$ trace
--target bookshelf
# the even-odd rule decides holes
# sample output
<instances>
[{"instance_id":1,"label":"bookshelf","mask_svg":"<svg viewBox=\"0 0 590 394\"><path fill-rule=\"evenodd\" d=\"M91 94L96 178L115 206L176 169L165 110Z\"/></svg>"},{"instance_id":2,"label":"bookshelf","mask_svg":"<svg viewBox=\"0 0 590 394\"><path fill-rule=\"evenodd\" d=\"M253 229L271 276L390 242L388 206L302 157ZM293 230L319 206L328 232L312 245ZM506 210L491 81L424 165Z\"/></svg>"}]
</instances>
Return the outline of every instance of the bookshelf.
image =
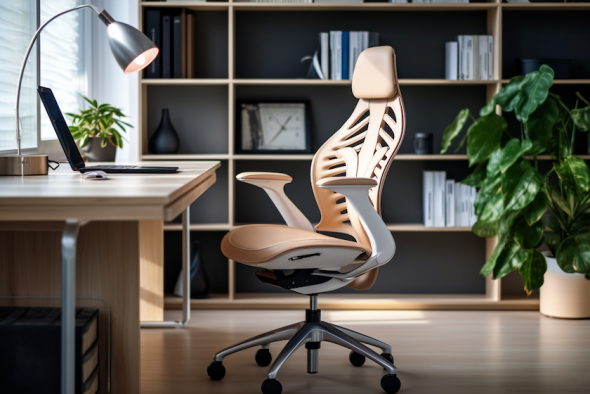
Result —
<instances>
[{"instance_id":1,"label":"bookshelf","mask_svg":"<svg viewBox=\"0 0 590 394\"><path fill-rule=\"evenodd\" d=\"M446 170L450 178L461 179L469 173L466 154L424 155L411 154L414 132L433 132L435 148L439 146L442 131L461 108L480 109L514 74L513 57L571 57L584 66L574 70L575 79L555 80L556 87L566 92L576 89L590 93L590 55L578 55L575 44L559 45L563 40L590 37L590 28L586 26L590 10L589 3L553 3L511 4L494 1L463 4L402 4L380 3L348 4L287 4L228 2L151 2L139 2L140 28L146 8L186 9L196 16L200 61L195 79L143 79L139 75L140 133L140 156L142 160L220 160L222 164L216 184L195 203L201 216L191 218L192 237L204 240L204 262L211 280L213 294L209 299L192 301L194 308L302 308L308 302L305 298L258 283L251 268L226 260L219 250L219 242L226 232L245 223L282 223L263 190L235 182L235 175L244 171L274 171L289 173L295 180L285 189L296 205L314 222L320 218L309 184L309 166L314 154L285 155L275 154L237 154L235 147L237 102L244 100L309 100L312 108L312 151L316 150L348 117L356 101L350 91L350 81L316 80L301 79L306 71L298 65L300 58L314 52L319 31L340 30L370 30L379 32L381 44L394 46L398 57L398 74L408 114L406 141L391 168L383 195L383 216L398 245L396 257L380 271L378 282L369 292L354 292L347 289L321 297L323 308L346 309L538 309L538 297L523 297L520 280L515 274L497 281L479 276L478 271L495 246L495 239L480 240L466 228L426 228L421 223L421 171L436 169ZM459 34L489 34L494 36L494 81L450 81L444 79L444 43ZM153 155L148 152L147 143L158 123L163 106L171 108L172 121L180 135L183 146L176 155ZM166 265L179 269L180 223L165 223ZM556 39L527 45L514 39L514 33L543 30L554 32ZM167 308L181 308L180 299L169 295L165 302ZM398 207L403 198L412 202L405 211ZM175 280L174 275L166 275L166 290ZM551 159L547 156L540 156L541 163ZM579 157L590 159L585 150Z\"/></svg>"}]
</instances>

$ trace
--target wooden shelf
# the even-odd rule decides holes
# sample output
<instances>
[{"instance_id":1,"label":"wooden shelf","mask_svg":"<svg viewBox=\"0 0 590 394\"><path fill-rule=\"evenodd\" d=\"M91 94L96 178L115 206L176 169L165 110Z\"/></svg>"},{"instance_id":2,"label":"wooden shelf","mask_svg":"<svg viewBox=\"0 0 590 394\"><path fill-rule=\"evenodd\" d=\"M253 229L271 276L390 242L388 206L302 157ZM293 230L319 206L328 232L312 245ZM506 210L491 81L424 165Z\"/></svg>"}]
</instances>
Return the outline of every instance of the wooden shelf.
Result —
<instances>
[{"instance_id":1,"label":"wooden shelf","mask_svg":"<svg viewBox=\"0 0 590 394\"><path fill-rule=\"evenodd\" d=\"M387 224L388 229L393 232L471 232L471 227L427 227L422 224L418 223L408 223L406 224Z\"/></svg>"},{"instance_id":2,"label":"wooden shelf","mask_svg":"<svg viewBox=\"0 0 590 394\"><path fill-rule=\"evenodd\" d=\"M566 85L577 84L581 84L585 85L586 84L590 84L590 79L555 79L552 84L559 85ZM508 79L504 79L500 82L503 84L507 84L511 81ZM590 10L590 8L587 9Z\"/></svg>"},{"instance_id":3,"label":"wooden shelf","mask_svg":"<svg viewBox=\"0 0 590 394\"><path fill-rule=\"evenodd\" d=\"M293 161L310 161L314 158L314 154L236 154L232 157L237 160L270 160Z\"/></svg>"},{"instance_id":4,"label":"wooden shelf","mask_svg":"<svg viewBox=\"0 0 590 394\"><path fill-rule=\"evenodd\" d=\"M228 231L233 227L228 223L209 223L205 224L190 224L190 231ZM165 223L164 226L164 231L182 231L182 224L178 223Z\"/></svg>"},{"instance_id":5,"label":"wooden shelf","mask_svg":"<svg viewBox=\"0 0 590 394\"><path fill-rule=\"evenodd\" d=\"M338 10L361 11L474 11L494 9L498 7L498 3L440 3L432 4L410 3L366 3L358 4L336 3L303 3L299 4L291 3L264 3L232 2L233 9L243 11L275 11L279 10L300 11L323 11Z\"/></svg>"},{"instance_id":6,"label":"wooden shelf","mask_svg":"<svg viewBox=\"0 0 590 394\"><path fill-rule=\"evenodd\" d=\"M230 158L230 155L226 154L143 154L141 157L142 160L156 161L159 160L226 160Z\"/></svg>"},{"instance_id":7,"label":"wooden shelf","mask_svg":"<svg viewBox=\"0 0 590 394\"><path fill-rule=\"evenodd\" d=\"M155 78L151 79L141 79L141 85L163 85L167 86L182 85L201 85L208 86L215 85L220 86L232 84L237 85L260 86L289 86L293 85L300 86L347 86L351 85L351 80L332 80L310 79L299 78L295 79L229 79L199 78L195 79L179 78L166 79L160 78ZM491 85L501 83L497 80L457 80L435 79L399 79L400 85L411 86L439 86L484 85ZM507 83L507 80L502 82Z\"/></svg>"},{"instance_id":8,"label":"wooden shelf","mask_svg":"<svg viewBox=\"0 0 590 394\"><path fill-rule=\"evenodd\" d=\"M357 309L368 310L539 310L539 299L532 296L527 298L523 297L511 298L499 301L494 301L484 295L435 295L391 294L368 294L357 293L353 294L322 294L319 298L319 307L323 309L344 310L353 310ZM191 300L191 308L198 309L304 309L309 306L308 296L289 293L237 293L232 300L227 294L213 294L209 299L199 299ZM182 309L182 298L168 295L165 299L164 305L165 309Z\"/></svg>"},{"instance_id":9,"label":"wooden shelf","mask_svg":"<svg viewBox=\"0 0 590 394\"><path fill-rule=\"evenodd\" d=\"M197 11L221 11L229 9L230 3L228 2L216 2L194 1L154 1L150 2L144 1L139 4L144 7L172 8L183 8L192 10Z\"/></svg>"},{"instance_id":10,"label":"wooden shelf","mask_svg":"<svg viewBox=\"0 0 590 394\"><path fill-rule=\"evenodd\" d=\"M173 85L204 85L208 86L213 85L228 85L230 80L226 79L202 78L191 79L185 78L150 78L148 79L142 79L140 84L147 85L164 85L168 86Z\"/></svg>"},{"instance_id":11,"label":"wooden shelf","mask_svg":"<svg viewBox=\"0 0 590 394\"><path fill-rule=\"evenodd\" d=\"M509 11L512 10L525 10L529 11L540 10L555 10L553 11L562 10L566 11L569 10L590 10L590 3L572 3L556 2L554 3L502 3L501 7Z\"/></svg>"}]
</instances>

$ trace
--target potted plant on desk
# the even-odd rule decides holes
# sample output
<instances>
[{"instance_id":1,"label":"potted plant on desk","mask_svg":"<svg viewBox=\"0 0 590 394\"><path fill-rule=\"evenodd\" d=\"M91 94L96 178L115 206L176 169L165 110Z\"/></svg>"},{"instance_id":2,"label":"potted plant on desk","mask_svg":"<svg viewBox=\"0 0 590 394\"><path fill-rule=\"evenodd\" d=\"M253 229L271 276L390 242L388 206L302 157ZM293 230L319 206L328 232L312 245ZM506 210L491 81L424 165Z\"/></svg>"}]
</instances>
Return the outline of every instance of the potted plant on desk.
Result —
<instances>
[{"instance_id":1,"label":"potted plant on desk","mask_svg":"<svg viewBox=\"0 0 590 394\"><path fill-rule=\"evenodd\" d=\"M553 70L544 64L539 71L512 78L490 102L480 110L479 118L475 119L467 109L462 110L444 132L441 153L446 152L454 139L460 134L469 117L473 122L460 142L459 149L466 141L469 166L475 169L462 183L479 188L473 208L478 218L471 231L481 237L498 237L497 246L481 270L482 275L492 275L494 279L502 278L514 269L519 271L527 294L541 287L540 311L546 315L569 318L590 318L590 171L585 161L573 155L573 146L576 133L590 131L590 103L578 93L575 108L569 108L558 95L549 92L554 76ZM498 105L504 112L513 112L520 124L519 137L514 137L509 133L507 121L495 112ZM543 174L539 169L537 157L541 154L550 154L552 168ZM544 243L550 252L542 253L538 250Z\"/></svg>"},{"instance_id":2,"label":"potted plant on desk","mask_svg":"<svg viewBox=\"0 0 590 394\"><path fill-rule=\"evenodd\" d=\"M123 148L123 139L117 127L123 132L127 132L125 127L134 127L120 119L126 117L120 109L114 107L109 104L98 104L96 100L91 100L86 97L82 96L90 104L90 108L82 110L78 114L66 113L66 115L72 118L72 125L68 127L74 139L77 140L80 147L89 161L111 162L115 161L116 151L117 147Z\"/></svg>"}]
</instances>

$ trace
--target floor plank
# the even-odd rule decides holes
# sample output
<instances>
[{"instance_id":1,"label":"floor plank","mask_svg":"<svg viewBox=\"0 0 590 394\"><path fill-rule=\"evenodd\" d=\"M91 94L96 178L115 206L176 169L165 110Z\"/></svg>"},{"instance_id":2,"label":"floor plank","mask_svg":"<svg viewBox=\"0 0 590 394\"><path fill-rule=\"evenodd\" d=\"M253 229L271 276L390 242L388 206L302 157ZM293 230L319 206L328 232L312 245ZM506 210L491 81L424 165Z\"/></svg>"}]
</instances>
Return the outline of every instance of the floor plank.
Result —
<instances>
[{"instance_id":1,"label":"floor plank","mask_svg":"<svg viewBox=\"0 0 590 394\"><path fill-rule=\"evenodd\" d=\"M400 393L437 394L555 393L560 394L589 393L590 379L587 368L590 363L590 320L562 320L545 317L536 312L476 311L323 311L323 319L383 340L391 344L402 385ZM206 368L216 351L262 332L302 320L304 312L271 310L194 310L189 326L183 329L143 329L141 333L141 390L143 394L176 393L222 394L259 393L268 368L257 367L254 360L255 348L225 358L226 376L221 382L211 382L206 374ZM305 350L301 349L285 364L278 375L285 394L314 393L382 393L379 383L383 370L368 360L362 368L354 368L348 361L348 350L324 342L320 351L320 369L317 375L307 375ZM180 311L167 311L165 319L180 319ZM271 353L276 356L285 342L271 345Z\"/></svg>"}]
</instances>

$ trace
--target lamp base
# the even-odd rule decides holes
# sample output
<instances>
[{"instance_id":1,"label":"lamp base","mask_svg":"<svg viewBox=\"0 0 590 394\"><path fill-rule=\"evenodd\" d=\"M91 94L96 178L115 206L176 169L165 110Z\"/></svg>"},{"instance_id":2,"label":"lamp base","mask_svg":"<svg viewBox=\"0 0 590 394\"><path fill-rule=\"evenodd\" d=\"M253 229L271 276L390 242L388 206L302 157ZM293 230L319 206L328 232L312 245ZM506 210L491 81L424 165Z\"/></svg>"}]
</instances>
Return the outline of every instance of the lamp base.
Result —
<instances>
[{"instance_id":1,"label":"lamp base","mask_svg":"<svg viewBox=\"0 0 590 394\"><path fill-rule=\"evenodd\" d=\"M0 176L17 176L40 175L48 175L48 155L23 155L22 157L17 155L4 155L0 157ZM21 164L21 157L22 159L22 167Z\"/></svg>"}]
</instances>

